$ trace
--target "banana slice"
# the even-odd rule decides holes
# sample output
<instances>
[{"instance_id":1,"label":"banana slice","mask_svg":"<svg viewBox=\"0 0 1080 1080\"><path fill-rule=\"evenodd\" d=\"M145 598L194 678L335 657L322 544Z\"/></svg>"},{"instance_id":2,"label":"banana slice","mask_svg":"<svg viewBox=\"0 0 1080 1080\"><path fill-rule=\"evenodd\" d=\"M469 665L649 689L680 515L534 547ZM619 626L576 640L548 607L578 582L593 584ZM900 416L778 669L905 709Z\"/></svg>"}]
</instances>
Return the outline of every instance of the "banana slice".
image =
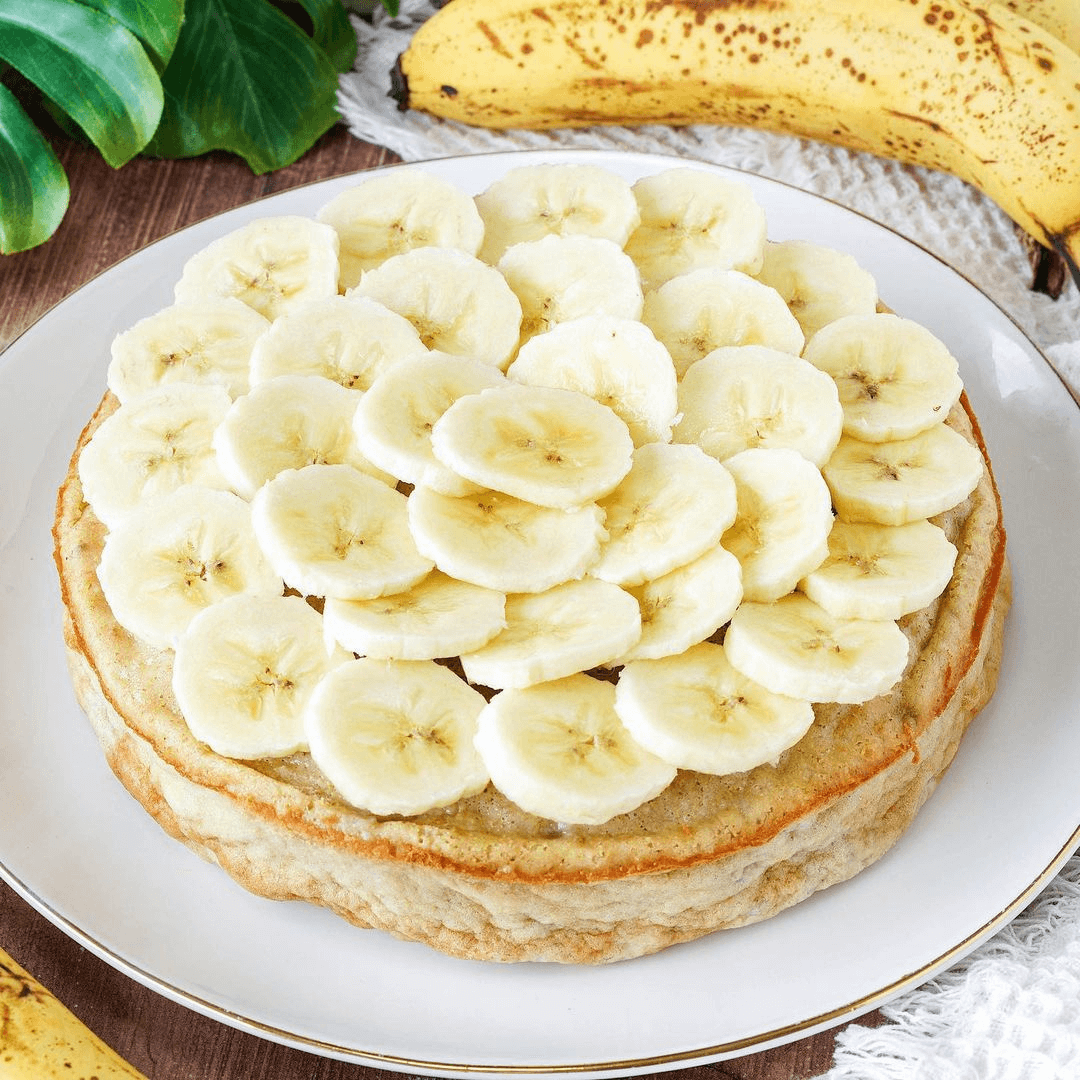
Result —
<instances>
[{"instance_id":1,"label":"banana slice","mask_svg":"<svg viewBox=\"0 0 1080 1080\"><path fill-rule=\"evenodd\" d=\"M230 407L230 397L223 387L212 384L167 383L156 387L120 406L101 423L79 457L78 472L84 495L98 518L109 528L142 501L189 483L224 490L230 486L218 466L212 443L214 431Z\"/></svg>"},{"instance_id":2,"label":"banana slice","mask_svg":"<svg viewBox=\"0 0 1080 1080\"><path fill-rule=\"evenodd\" d=\"M680 417L672 435L675 442L694 443L721 462L743 450L754 448L786 448L796 450L819 468L828 460L840 439L843 425L843 412L835 382L828 375L801 358L761 345L719 347L691 365L679 383L677 396Z\"/></svg>"},{"instance_id":3,"label":"banana slice","mask_svg":"<svg viewBox=\"0 0 1080 1080\"><path fill-rule=\"evenodd\" d=\"M625 249L638 266L646 290L653 289L668 280L702 267L733 269L754 275L761 267L766 236L766 216L748 186L708 172L687 167L676 167L639 179L632 188L640 214L640 223L625 243Z\"/></svg>"},{"instance_id":4,"label":"banana slice","mask_svg":"<svg viewBox=\"0 0 1080 1080\"><path fill-rule=\"evenodd\" d=\"M612 409L628 425L635 447L653 441L668 442L678 410L677 381L670 354L646 326L635 320L609 316L590 316L564 322L524 343L506 374L513 380L531 385L569 389L585 394Z\"/></svg>"},{"instance_id":5,"label":"banana slice","mask_svg":"<svg viewBox=\"0 0 1080 1080\"><path fill-rule=\"evenodd\" d=\"M830 375L837 384L844 413L844 433L869 443L908 439L943 421L959 399L963 386L955 359L941 341L919 324L889 313L844 316L820 330L804 352L805 359Z\"/></svg>"},{"instance_id":6,"label":"banana slice","mask_svg":"<svg viewBox=\"0 0 1080 1080\"><path fill-rule=\"evenodd\" d=\"M772 603L743 602L737 609L726 631L724 646L729 661L738 671L778 694L814 702L863 703L890 689L902 676L908 660L908 639L894 621L836 618L808 598L794 592Z\"/></svg>"},{"instance_id":7,"label":"banana slice","mask_svg":"<svg viewBox=\"0 0 1080 1080\"><path fill-rule=\"evenodd\" d=\"M471 197L455 184L422 169L408 169L368 176L340 193L318 210L317 220L333 227L340 240L340 288L344 291L357 285L363 273L394 256L419 247L431 246L457 249L474 256L478 253L484 234L484 224Z\"/></svg>"},{"instance_id":8,"label":"banana slice","mask_svg":"<svg viewBox=\"0 0 1080 1080\"><path fill-rule=\"evenodd\" d=\"M97 573L105 598L117 622L137 638L158 648L172 648L196 613L223 597L240 592L280 595L284 586L281 579L261 550L253 530L249 505L232 492L188 485L144 502L122 518L106 537Z\"/></svg>"},{"instance_id":9,"label":"banana slice","mask_svg":"<svg viewBox=\"0 0 1080 1080\"><path fill-rule=\"evenodd\" d=\"M280 375L320 375L353 390L367 390L379 374L403 359L427 353L413 325L406 319L370 298L337 296L303 304L277 319L255 345L251 353L250 376L253 386Z\"/></svg>"},{"instance_id":10,"label":"banana slice","mask_svg":"<svg viewBox=\"0 0 1080 1080\"><path fill-rule=\"evenodd\" d=\"M409 525L418 550L446 573L460 580L504 592L525 593L541 592L564 581L579 579L595 561L607 534L603 526L603 513L595 502L567 510L543 507L492 490L460 497L446 496L427 488L415 488L408 500Z\"/></svg>"},{"instance_id":11,"label":"banana slice","mask_svg":"<svg viewBox=\"0 0 1080 1080\"><path fill-rule=\"evenodd\" d=\"M777 291L744 273L713 267L706 267L669 280L646 296L641 319L668 348L680 379L693 363L721 346L762 345L783 352L799 356L804 344L803 331Z\"/></svg>"},{"instance_id":12,"label":"banana slice","mask_svg":"<svg viewBox=\"0 0 1080 1080\"><path fill-rule=\"evenodd\" d=\"M983 474L983 459L978 449L952 428L940 423L909 439L880 443L864 442L845 435L822 470L839 517L851 521L866 521L889 525L899 525L937 515L959 504L976 488Z\"/></svg>"},{"instance_id":13,"label":"banana slice","mask_svg":"<svg viewBox=\"0 0 1080 1080\"><path fill-rule=\"evenodd\" d=\"M162 383L171 382L209 383L222 386L234 398L248 391L250 358L255 344L271 325L265 317L235 298L220 298L171 305L143 319L113 339L107 375L108 389L123 403Z\"/></svg>"},{"instance_id":14,"label":"banana slice","mask_svg":"<svg viewBox=\"0 0 1080 1080\"><path fill-rule=\"evenodd\" d=\"M393 487L397 480L367 460L358 447L352 421L362 394L318 375L281 375L255 386L249 393L235 400L214 433L213 442L219 467L237 492L249 500L265 482L287 469L297 469L310 464L347 464Z\"/></svg>"},{"instance_id":15,"label":"banana slice","mask_svg":"<svg viewBox=\"0 0 1080 1080\"><path fill-rule=\"evenodd\" d=\"M719 544L693 561L651 581L628 589L638 602L641 615L642 633L637 643L619 659L618 664L675 655L708 638L729 620L742 599L742 572L738 559Z\"/></svg>"},{"instance_id":16,"label":"banana slice","mask_svg":"<svg viewBox=\"0 0 1080 1080\"><path fill-rule=\"evenodd\" d=\"M697 447L689 444L650 443L634 450L631 470L613 491L599 502L608 536L589 574L606 581L625 586L639 585L692 561L716 544L736 519L736 487L729 470Z\"/></svg>"},{"instance_id":17,"label":"banana slice","mask_svg":"<svg viewBox=\"0 0 1080 1080\"><path fill-rule=\"evenodd\" d=\"M257 219L218 238L189 258L173 291L177 303L201 301L217 297L235 297L272 321L299 304L336 295L338 291L338 236L330 226L294 214Z\"/></svg>"},{"instance_id":18,"label":"banana slice","mask_svg":"<svg viewBox=\"0 0 1080 1080\"><path fill-rule=\"evenodd\" d=\"M587 578L558 585L542 593L509 595L506 602L506 628L482 648L460 656L462 667L469 682L497 689L520 688L557 679L609 663L629 650L642 633L638 604L631 594L607 582Z\"/></svg>"},{"instance_id":19,"label":"banana slice","mask_svg":"<svg viewBox=\"0 0 1080 1080\"><path fill-rule=\"evenodd\" d=\"M219 467L237 493L249 500L264 483L287 468L298 468L314 462L342 462L352 455L358 466L363 459L351 437L351 420L360 396L320 375L282 375L258 384L249 392L237 398L214 432L213 445Z\"/></svg>"},{"instance_id":20,"label":"banana slice","mask_svg":"<svg viewBox=\"0 0 1080 1080\"><path fill-rule=\"evenodd\" d=\"M322 676L349 657L340 650L329 651L325 644L321 617L301 598L294 596L264 596L242 593L218 601L195 615L177 642L173 666L172 688L187 724L194 736L223 756L244 759L283 757L308 748L302 713L309 697Z\"/></svg>"},{"instance_id":21,"label":"banana slice","mask_svg":"<svg viewBox=\"0 0 1080 1080\"><path fill-rule=\"evenodd\" d=\"M454 472L479 485L546 507L567 509L591 502L613 490L630 469L633 445L627 425L610 408L574 391L512 383L458 399L433 426L431 438L434 455Z\"/></svg>"},{"instance_id":22,"label":"banana slice","mask_svg":"<svg viewBox=\"0 0 1080 1080\"><path fill-rule=\"evenodd\" d=\"M811 703L773 693L733 668L720 644L703 642L676 656L631 662L622 670L616 690L614 708L634 739L649 751L677 768L719 775L744 772L767 763L775 763L783 752L803 738L815 718Z\"/></svg>"},{"instance_id":23,"label":"banana slice","mask_svg":"<svg viewBox=\"0 0 1080 1080\"><path fill-rule=\"evenodd\" d=\"M422 356L403 359L379 377L359 402L353 418L354 432L359 448L369 460L401 480L454 496L475 493L482 488L462 477L436 458L431 443L431 432L435 424L452 404L462 397L505 384L505 377L497 368L485 362L432 351Z\"/></svg>"},{"instance_id":24,"label":"banana slice","mask_svg":"<svg viewBox=\"0 0 1080 1080\"><path fill-rule=\"evenodd\" d=\"M927 521L917 521L898 526L846 522L837 520L829 536L829 556L800 582L800 590L835 617L896 620L929 604L945 589L952 577L957 551L942 529Z\"/></svg>"},{"instance_id":25,"label":"banana slice","mask_svg":"<svg viewBox=\"0 0 1080 1080\"><path fill-rule=\"evenodd\" d=\"M367 599L407 590L433 570L433 562L419 555L408 527L407 498L389 486L345 464L317 464L283 471L259 489L251 503L252 524L263 551L287 585L303 595L349 599Z\"/></svg>"},{"instance_id":26,"label":"banana slice","mask_svg":"<svg viewBox=\"0 0 1080 1080\"><path fill-rule=\"evenodd\" d=\"M819 470L794 450L781 449L748 449L726 460L725 466L734 478L739 508L733 526L723 534L722 545L740 560L744 598L753 601L772 601L792 591L800 580L824 561L828 554L828 537L834 521L829 490Z\"/></svg>"},{"instance_id":27,"label":"banana slice","mask_svg":"<svg viewBox=\"0 0 1080 1080\"><path fill-rule=\"evenodd\" d=\"M368 600L344 600L331 597L325 601L323 615L326 631L334 641L354 654L384 659L421 660L451 657L479 648L505 627L505 594L454 579L436 570L406 591Z\"/></svg>"},{"instance_id":28,"label":"banana slice","mask_svg":"<svg viewBox=\"0 0 1080 1080\"><path fill-rule=\"evenodd\" d=\"M756 277L779 292L798 321L808 342L825 325L847 315L871 314L876 311L879 298L876 280L851 254L805 240L766 241L762 266Z\"/></svg>"},{"instance_id":29,"label":"banana slice","mask_svg":"<svg viewBox=\"0 0 1080 1080\"><path fill-rule=\"evenodd\" d=\"M615 687L581 673L528 689L507 690L494 696L479 715L476 745L497 789L522 809L540 817L567 824L599 825L654 798L671 783L677 770L642 748L631 738L615 710Z\"/></svg>"},{"instance_id":30,"label":"banana slice","mask_svg":"<svg viewBox=\"0 0 1080 1080\"><path fill-rule=\"evenodd\" d=\"M443 666L430 661L401 661L361 658L344 663L325 675L312 694L305 712L305 725L314 763L348 802L376 814L416 815L482 791L488 782L487 770L473 744L479 714L486 703L483 697Z\"/></svg>"},{"instance_id":31,"label":"banana slice","mask_svg":"<svg viewBox=\"0 0 1080 1080\"><path fill-rule=\"evenodd\" d=\"M640 219L636 200L628 181L605 169L593 165L547 164L510 169L475 198L475 204L485 226L484 239L478 255L493 266L510 246L550 235L580 235L606 238L622 248Z\"/></svg>"},{"instance_id":32,"label":"banana slice","mask_svg":"<svg viewBox=\"0 0 1080 1080\"><path fill-rule=\"evenodd\" d=\"M500 259L497 268L521 302L522 312L520 344L560 323L583 317L604 315L636 320L642 315L643 295L637 268L621 247L609 240L594 237L549 235L541 239L513 245Z\"/></svg>"},{"instance_id":33,"label":"banana slice","mask_svg":"<svg viewBox=\"0 0 1080 1080\"><path fill-rule=\"evenodd\" d=\"M462 251L446 248L422 247L397 255L364 274L359 284L348 295L368 296L410 320L428 349L480 359L504 370L509 365L519 341L522 314L520 302L500 272Z\"/></svg>"}]
</instances>

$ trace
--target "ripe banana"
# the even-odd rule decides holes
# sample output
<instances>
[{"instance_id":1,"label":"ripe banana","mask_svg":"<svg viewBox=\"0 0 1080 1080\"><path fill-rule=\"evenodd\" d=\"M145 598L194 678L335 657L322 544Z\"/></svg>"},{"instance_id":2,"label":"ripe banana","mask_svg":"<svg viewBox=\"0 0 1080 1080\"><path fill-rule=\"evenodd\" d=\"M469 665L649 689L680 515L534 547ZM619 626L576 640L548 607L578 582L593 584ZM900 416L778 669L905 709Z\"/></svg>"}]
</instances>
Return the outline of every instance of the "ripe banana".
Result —
<instances>
[{"instance_id":1,"label":"ripe banana","mask_svg":"<svg viewBox=\"0 0 1080 1080\"><path fill-rule=\"evenodd\" d=\"M833 143L953 173L993 199L1024 231L1048 248L1057 249L1080 280L1080 56L1050 32L1000 2L970 3L963 0L733 0L720 4L668 0L632 5L574 0L453 0L422 25L396 64L392 92L403 106L478 126L532 128L578 127L604 123L717 123L764 128Z\"/></svg>"},{"instance_id":2,"label":"ripe banana","mask_svg":"<svg viewBox=\"0 0 1080 1080\"><path fill-rule=\"evenodd\" d=\"M76 1080L83 1077L95 1077L99 1080L146 1080L143 1074L126 1062L96 1036L45 987L0 948L0 1073L11 1080Z\"/></svg>"}]
</instances>

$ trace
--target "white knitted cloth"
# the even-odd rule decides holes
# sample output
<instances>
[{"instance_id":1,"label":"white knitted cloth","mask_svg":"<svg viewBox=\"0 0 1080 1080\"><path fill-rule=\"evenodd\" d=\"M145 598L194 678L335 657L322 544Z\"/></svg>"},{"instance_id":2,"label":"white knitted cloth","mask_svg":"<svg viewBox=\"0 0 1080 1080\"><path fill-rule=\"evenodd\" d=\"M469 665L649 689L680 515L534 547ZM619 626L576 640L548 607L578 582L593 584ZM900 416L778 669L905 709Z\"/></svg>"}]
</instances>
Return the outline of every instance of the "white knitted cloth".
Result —
<instances>
[{"instance_id":1,"label":"white knitted cloth","mask_svg":"<svg viewBox=\"0 0 1080 1080\"><path fill-rule=\"evenodd\" d=\"M417 26L434 11L431 0L402 0L400 16L391 18L378 6L371 24L355 19L360 48L355 70L340 79L339 109L353 135L391 150L407 161L504 150L586 148L674 154L729 166L784 181L847 206L902 233L953 266L1010 314L1080 395L1080 302L1072 282L1058 301L1029 290L1030 267L1010 221L988 198L951 176L797 138L728 127L604 127L546 132L486 131L399 110L388 94L390 69ZM875 1029L852 1023L838 1034L835 1063L826 1080L1080 1080L1080 858L1078 854L1025 913L956 966L881 1009L890 1022Z\"/></svg>"}]
</instances>

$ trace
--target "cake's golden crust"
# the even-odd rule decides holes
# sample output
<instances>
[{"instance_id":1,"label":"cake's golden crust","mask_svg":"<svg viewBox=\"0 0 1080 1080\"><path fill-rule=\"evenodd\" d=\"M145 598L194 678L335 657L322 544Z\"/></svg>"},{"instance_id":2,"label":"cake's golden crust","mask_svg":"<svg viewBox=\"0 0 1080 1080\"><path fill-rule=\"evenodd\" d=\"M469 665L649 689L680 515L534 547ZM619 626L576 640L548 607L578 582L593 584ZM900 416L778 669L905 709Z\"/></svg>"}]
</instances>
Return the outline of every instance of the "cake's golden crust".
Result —
<instances>
[{"instance_id":1,"label":"cake's golden crust","mask_svg":"<svg viewBox=\"0 0 1080 1080\"><path fill-rule=\"evenodd\" d=\"M83 501L77 473L78 451L115 403L108 395L82 436L59 496L53 537L66 614L65 634L75 687L115 774L169 833L218 863L246 887L262 895L320 902L360 926L375 926L456 955L482 959L601 962L641 955L715 930L765 919L817 890L850 877L881 856L905 830L951 760L966 726L994 692L1010 585L1000 504L989 465L981 485L965 503L937 519L960 550L953 582L937 602L901 622L913 645L908 670L894 691L862 706L817 705L815 725L777 763L725 778L684 772L655 800L602 826L563 828L525 814L491 790L446 809L410 819L379 818L346 805L302 756L250 765L218 757L189 734L171 694L171 653L142 646L115 623L96 581L96 567L105 530ZM965 398L949 421L986 452Z\"/></svg>"}]
</instances>

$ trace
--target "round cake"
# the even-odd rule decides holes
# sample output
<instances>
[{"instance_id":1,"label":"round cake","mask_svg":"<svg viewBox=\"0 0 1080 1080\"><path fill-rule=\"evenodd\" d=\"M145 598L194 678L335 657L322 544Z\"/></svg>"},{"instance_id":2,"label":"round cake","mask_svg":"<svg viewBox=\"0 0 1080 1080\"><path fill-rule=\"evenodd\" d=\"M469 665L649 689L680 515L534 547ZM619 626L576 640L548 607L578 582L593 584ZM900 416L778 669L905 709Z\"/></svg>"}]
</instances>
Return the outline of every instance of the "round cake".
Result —
<instances>
[{"instance_id":1,"label":"round cake","mask_svg":"<svg viewBox=\"0 0 1080 1080\"><path fill-rule=\"evenodd\" d=\"M884 308L872 279L850 256L800 241L772 241L750 192L713 170L677 167L629 183L590 164L514 168L474 196L417 167L371 174L309 218L266 218L220 238L187 263L173 304L117 337L103 400L81 436L58 497L54 534L72 682L115 775L165 830L261 896L321 903L350 921L474 960L600 963L636 957L719 930L762 920L865 869L899 838L931 793L996 683L1010 586L1002 514L986 448L949 351L925 329Z\"/></svg>"}]
</instances>

